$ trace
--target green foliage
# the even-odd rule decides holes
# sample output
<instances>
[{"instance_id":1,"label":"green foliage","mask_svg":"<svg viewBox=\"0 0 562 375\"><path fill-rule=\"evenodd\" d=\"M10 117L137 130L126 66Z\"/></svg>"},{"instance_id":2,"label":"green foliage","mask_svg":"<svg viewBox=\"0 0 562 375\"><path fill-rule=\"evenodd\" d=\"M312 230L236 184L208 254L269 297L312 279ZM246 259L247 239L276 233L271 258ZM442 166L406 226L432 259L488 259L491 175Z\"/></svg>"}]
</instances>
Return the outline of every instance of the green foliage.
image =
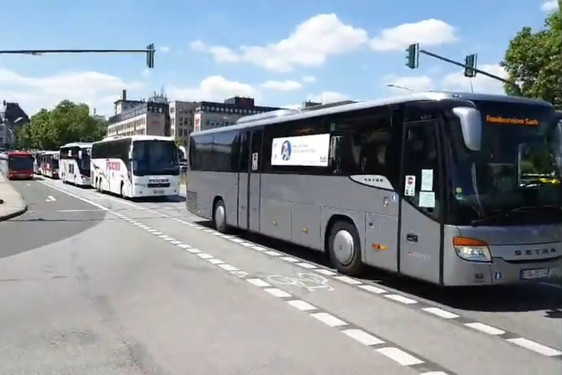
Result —
<instances>
[{"instance_id":1,"label":"green foliage","mask_svg":"<svg viewBox=\"0 0 562 375\"><path fill-rule=\"evenodd\" d=\"M101 120L90 116L88 105L81 103L77 104L68 100L64 100L51 110L42 109L31 118L31 123L21 129L17 135L19 147L27 149L34 148L45 150L55 150L66 143L73 142L88 142L97 141L103 138L106 132L106 124Z\"/></svg>"},{"instance_id":2,"label":"green foliage","mask_svg":"<svg viewBox=\"0 0 562 375\"><path fill-rule=\"evenodd\" d=\"M533 32L531 28L525 27L512 39L506 52L502 63L509 75L511 80L518 83L524 96L543 99L554 104L558 109L562 109L562 15L560 10L549 15L545 22L545 28L537 32ZM512 86L506 84L505 89L508 94L517 94Z\"/></svg>"}]
</instances>

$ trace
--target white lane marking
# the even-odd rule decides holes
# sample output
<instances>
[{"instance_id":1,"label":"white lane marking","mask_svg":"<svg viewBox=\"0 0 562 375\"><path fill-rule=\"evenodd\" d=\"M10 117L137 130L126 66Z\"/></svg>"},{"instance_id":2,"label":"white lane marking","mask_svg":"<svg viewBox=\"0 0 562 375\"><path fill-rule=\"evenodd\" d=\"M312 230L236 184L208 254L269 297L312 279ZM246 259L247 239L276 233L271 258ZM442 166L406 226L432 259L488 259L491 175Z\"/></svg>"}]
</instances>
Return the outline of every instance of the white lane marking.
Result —
<instances>
[{"instance_id":1,"label":"white lane marking","mask_svg":"<svg viewBox=\"0 0 562 375\"><path fill-rule=\"evenodd\" d=\"M328 313L324 312L318 312L320 313L316 313L310 314L312 317L322 322L330 327L344 326L348 324L344 321Z\"/></svg>"},{"instance_id":2,"label":"white lane marking","mask_svg":"<svg viewBox=\"0 0 562 375\"><path fill-rule=\"evenodd\" d=\"M352 285L358 285L363 283L353 278L346 276L337 276L333 278L336 279L345 283Z\"/></svg>"},{"instance_id":3,"label":"white lane marking","mask_svg":"<svg viewBox=\"0 0 562 375\"><path fill-rule=\"evenodd\" d=\"M205 253L198 253L197 256L203 259L209 259L213 258L213 256L209 254Z\"/></svg>"},{"instance_id":4,"label":"white lane marking","mask_svg":"<svg viewBox=\"0 0 562 375\"><path fill-rule=\"evenodd\" d=\"M255 246L251 243L249 242L245 242L240 244L246 247L250 247Z\"/></svg>"},{"instance_id":5,"label":"white lane marking","mask_svg":"<svg viewBox=\"0 0 562 375\"><path fill-rule=\"evenodd\" d=\"M361 343L368 346L375 345L383 344L385 342L378 338L362 330L358 329L348 329L341 332Z\"/></svg>"},{"instance_id":6,"label":"white lane marking","mask_svg":"<svg viewBox=\"0 0 562 375\"><path fill-rule=\"evenodd\" d=\"M239 269L229 264L219 264L218 266L224 270L227 271L238 271Z\"/></svg>"},{"instance_id":7,"label":"white lane marking","mask_svg":"<svg viewBox=\"0 0 562 375\"><path fill-rule=\"evenodd\" d=\"M196 254L201 253L201 250L200 250L196 248L186 248L187 251L193 254Z\"/></svg>"},{"instance_id":8,"label":"white lane marking","mask_svg":"<svg viewBox=\"0 0 562 375\"><path fill-rule=\"evenodd\" d=\"M422 309L423 310L427 312L445 319L454 319L459 317L459 315L453 313L436 307L427 307Z\"/></svg>"},{"instance_id":9,"label":"white lane marking","mask_svg":"<svg viewBox=\"0 0 562 375\"><path fill-rule=\"evenodd\" d=\"M375 286L371 285L360 285L359 288L360 288L367 291L371 293L378 294L382 294L387 292L385 289L379 288Z\"/></svg>"},{"instance_id":10,"label":"white lane marking","mask_svg":"<svg viewBox=\"0 0 562 375\"><path fill-rule=\"evenodd\" d=\"M287 256L279 258L281 259L288 262L292 263L296 263L300 261L299 259L293 257Z\"/></svg>"},{"instance_id":11,"label":"white lane marking","mask_svg":"<svg viewBox=\"0 0 562 375\"><path fill-rule=\"evenodd\" d=\"M83 212L99 212L104 210L96 209L66 209L64 210L57 210L57 212L62 213L66 213Z\"/></svg>"},{"instance_id":12,"label":"white lane marking","mask_svg":"<svg viewBox=\"0 0 562 375\"><path fill-rule=\"evenodd\" d=\"M303 268L310 269L314 269L318 267L314 265L313 264L304 262L299 262L301 263L296 263L296 265L301 267Z\"/></svg>"},{"instance_id":13,"label":"white lane marking","mask_svg":"<svg viewBox=\"0 0 562 375\"><path fill-rule=\"evenodd\" d=\"M431 372L426 372L419 374L422 375L448 375L448 374L442 371L429 371Z\"/></svg>"},{"instance_id":14,"label":"white lane marking","mask_svg":"<svg viewBox=\"0 0 562 375\"><path fill-rule=\"evenodd\" d=\"M337 273L333 271L325 269L320 268L315 270L315 272L317 272L327 276L332 276L337 275Z\"/></svg>"},{"instance_id":15,"label":"white lane marking","mask_svg":"<svg viewBox=\"0 0 562 375\"><path fill-rule=\"evenodd\" d=\"M316 310L316 307L305 301L301 300L291 300L286 302L288 303L288 304L296 308L301 311L309 311Z\"/></svg>"},{"instance_id":16,"label":"white lane marking","mask_svg":"<svg viewBox=\"0 0 562 375\"><path fill-rule=\"evenodd\" d=\"M247 283L248 282L253 285L260 287L271 287L271 284L268 283L260 279L256 278L254 279L247 279Z\"/></svg>"},{"instance_id":17,"label":"white lane marking","mask_svg":"<svg viewBox=\"0 0 562 375\"><path fill-rule=\"evenodd\" d=\"M270 250L264 251L265 254L272 256L281 256L282 254L276 251Z\"/></svg>"},{"instance_id":18,"label":"white lane marking","mask_svg":"<svg viewBox=\"0 0 562 375\"><path fill-rule=\"evenodd\" d=\"M482 323L476 322L472 323L465 323L465 326L469 327L482 332L492 335L501 335L505 333L506 332L502 330Z\"/></svg>"},{"instance_id":19,"label":"white lane marking","mask_svg":"<svg viewBox=\"0 0 562 375\"><path fill-rule=\"evenodd\" d=\"M215 231L211 229L205 229L204 231L208 233L214 233Z\"/></svg>"},{"instance_id":20,"label":"white lane marking","mask_svg":"<svg viewBox=\"0 0 562 375\"><path fill-rule=\"evenodd\" d=\"M401 303L408 304L416 304L417 302L417 301L397 294L386 294L385 297L396 301Z\"/></svg>"},{"instance_id":21,"label":"white lane marking","mask_svg":"<svg viewBox=\"0 0 562 375\"><path fill-rule=\"evenodd\" d=\"M166 240L166 239L170 238L168 235L162 234L160 235L159 236L159 237Z\"/></svg>"},{"instance_id":22,"label":"white lane marking","mask_svg":"<svg viewBox=\"0 0 562 375\"><path fill-rule=\"evenodd\" d=\"M158 231L151 232L155 235L162 235L162 233Z\"/></svg>"},{"instance_id":23,"label":"white lane marking","mask_svg":"<svg viewBox=\"0 0 562 375\"><path fill-rule=\"evenodd\" d=\"M46 199L47 202L53 202L57 200L53 197L53 196L49 195Z\"/></svg>"},{"instance_id":24,"label":"white lane marking","mask_svg":"<svg viewBox=\"0 0 562 375\"><path fill-rule=\"evenodd\" d=\"M267 250L265 248L258 246L252 246L252 250L253 249L257 251L261 251L260 252Z\"/></svg>"},{"instance_id":25,"label":"white lane marking","mask_svg":"<svg viewBox=\"0 0 562 375\"><path fill-rule=\"evenodd\" d=\"M520 338L515 338L507 339L507 341L520 346L527 349L543 355L549 357L562 355L562 351L557 350L553 348L535 342L522 337L518 337Z\"/></svg>"},{"instance_id":26,"label":"white lane marking","mask_svg":"<svg viewBox=\"0 0 562 375\"><path fill-rule=\"evenodd\" d=\"M225 263L223 261L217 258L209 258L211 259L207 259L209 263L217 265L218 264L220 264Z\"/></svg>"},{"instance_id":27,"label":"white lane marking","mask_svg":"<svg viewBox=\"0 0 562 375\"><path fill-rule=\"evenodd\" d=\"M392 347L383 348L377 349L378 352L387 357L393 360L403 366L410 366L425 363L421 360L398 348Z\"/></svg>"},{"instance_id":28,"label":"white lane marking","mask_svg":"<svg viewBox=\"0 0 562 375\"><path fill-rule=\"evenodd\" d=\"M181 244L181 241L175 240L173 240L169 242L172 244L175 245Z\"/></svg>"},{"instance_id":29,"label":"white lane marking","mask_svg":"<svg viewBox=\"0 0 562 375\"><path fill-rule=\"evenodd\" d=\"M191 246L186 244L180 243L178 244L177 245L177 246L183 249L187 249L191 248Z\"/></svg>"},{"instance_id":30,"label":"white lane marking","mask_svg":"<svg viewBox=\"0 0 562 375\"><path fill-rule=\"evenodd\" d=\"M277 288L268 288L263 290L275 297L282 298L287 298L292 297L291 294L287 293L287 292Z\"/></svg>"},{"instance_id":31,"label":"white lane marking","mask_svg":"<svg viewBox=\"0 0 562 375\"><path fill-rule=\"evenodd\" d=\"M230 241L238 243L242 243L245 241L237 238L232 238L228 240L230 240Z\"/></svg>"},{"instance_id":32,"label":"white lane marking","mask_svg":"<svg viewBox=\"0 0 562 375\"><path fill-rule=\"evenodd\" d=\"M109 211L109 209L103 206L88 199L84 198L60 188L51 185L42 181L37 181L40 183L55 190L59 191L72 197L78 199L95 207L99 208L104 211Z\"/></svg>"}]
</instances>

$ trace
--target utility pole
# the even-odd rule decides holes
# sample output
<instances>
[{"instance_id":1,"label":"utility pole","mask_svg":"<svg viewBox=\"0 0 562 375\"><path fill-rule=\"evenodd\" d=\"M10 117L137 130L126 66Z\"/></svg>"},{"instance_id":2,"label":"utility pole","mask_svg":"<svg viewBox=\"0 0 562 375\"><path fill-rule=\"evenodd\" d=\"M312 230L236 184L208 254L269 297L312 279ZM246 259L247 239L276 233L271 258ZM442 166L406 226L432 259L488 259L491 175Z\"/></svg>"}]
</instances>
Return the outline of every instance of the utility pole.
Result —
<instances>
[{"instance_id":1,"label":"utility pole","mask_svg":"<svg viewBox=\"0 0 562 375\"><path fill-rule=\"evenodd\" d=\"M495 75L479 69L476 67L477 59L477 54L473 54L466 56L464 64L439 55L420 48L418 43L413 43L406 49L407 55L407 61L406 65L411 69L415 69L419 67L419 54L423 54L454 65L464 68L464 75L471 78L475 77L477 73L502 82L512 86L516 89L518 95L522 95L520 87L515 83Z\"/></svg>"},{"instance_id":2,"label":"utility pole","mask_svg":"<svg viewBox=\"0 0 562 375\"><path fill-rule=\"evenodd\" d=\"M154 43L150 43L145 49L53 49L31 50L0 50L0 55L4 54L5 55L9 54L32 55L34 56L46 54L71 54L94 53L146 53L146 63L148 68L154 68L154 62L155 50Z\"/></svg>"}]
</instances>

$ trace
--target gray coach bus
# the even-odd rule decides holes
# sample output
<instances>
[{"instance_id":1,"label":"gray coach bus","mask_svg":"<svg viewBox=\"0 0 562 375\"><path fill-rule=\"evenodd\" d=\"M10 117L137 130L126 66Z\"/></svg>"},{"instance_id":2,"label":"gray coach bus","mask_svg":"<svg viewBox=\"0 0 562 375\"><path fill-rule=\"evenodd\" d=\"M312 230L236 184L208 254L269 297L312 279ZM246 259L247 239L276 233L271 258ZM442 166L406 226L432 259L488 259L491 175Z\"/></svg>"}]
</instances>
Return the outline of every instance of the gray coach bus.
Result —
<instances>
[{"instance_id":1,"label":"gray coach bus","mask_svg":"<svg viewBox=\"0 0 562 375\"><path fill-rule=\"evenodd\" d=\"M190 138L187 196L187 209L198 216L212 220L220 232L236 227L325 252L337 270L355 276L367 265L445 286L490 285L547 279L560 273L562 262L562 186L560 182L560 130L553 107L549 103L516 97L461 93L427 92L405 97L307 110L288 110L243 117L235 125L193 133Z\"/></svg>"}]
</instances>

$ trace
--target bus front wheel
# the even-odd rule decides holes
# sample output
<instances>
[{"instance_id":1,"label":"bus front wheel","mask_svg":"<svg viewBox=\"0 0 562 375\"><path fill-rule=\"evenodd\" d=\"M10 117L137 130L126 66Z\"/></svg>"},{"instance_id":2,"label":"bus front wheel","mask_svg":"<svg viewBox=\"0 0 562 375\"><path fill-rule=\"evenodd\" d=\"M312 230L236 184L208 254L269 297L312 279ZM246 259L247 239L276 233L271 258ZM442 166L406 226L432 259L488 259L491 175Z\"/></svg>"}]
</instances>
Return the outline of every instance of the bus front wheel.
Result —
<instances>
[{"instance_id":1,"label":"bus front wheel","mask_svg":"<svg viewBox=\"0 0 562 375\"><path fill-rule=\"evenodd\" d=\"M222 233L228 233L228 227L226 221L226 212L224 202L221 198L215 202L213 213L213 218L214 226L216 230Z\"/></svg>"},{"instance_id":2,"label":"bus front wheel","mask_svg":"<svg viewBox=\"0 0 562 375\"><path fill-rule=\"evenodd\" d=\"M358 276L363 269L363 265L361 257L361 247L358 233L354 225L345 221L338 221L331 227L328 248L329 255L331 262L336 269L341 272L349 275Z\"/></svg>"}]
</instances>

